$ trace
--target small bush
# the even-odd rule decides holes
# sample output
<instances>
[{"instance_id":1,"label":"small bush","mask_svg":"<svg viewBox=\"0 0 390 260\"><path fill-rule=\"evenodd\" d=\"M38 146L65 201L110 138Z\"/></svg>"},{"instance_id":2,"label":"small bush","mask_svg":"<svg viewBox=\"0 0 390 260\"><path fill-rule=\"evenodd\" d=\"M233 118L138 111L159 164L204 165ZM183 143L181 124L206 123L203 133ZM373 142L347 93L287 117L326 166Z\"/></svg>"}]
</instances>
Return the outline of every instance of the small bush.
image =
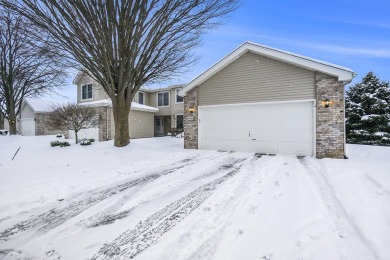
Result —
<instances>
[{"instance_id":1,"label":"small bush","mask_svg":"<svg viewBox=\"0 0 390 260\"><path fill-rule=\"evenodd\" d=\"M79 145L91 145L91 141L88 139L85 138L81 139L79 143L81 144Z\"/></svg>"},{"instance_id":2,"label":"small bush","mask_svg":"<svg viewBox=\"0 0 390 260\"><path fill-rule=\"evenodd\" d=\"M63 142L57 141L53 141L50 143L51 147L59 146L62 147L70 146L70 143L65 141Z\"/></svg>"},{"instance_id":3,"label":"small bush","mask_svg":"<svg viewBox=\"0 0 390 260\"><path fill-rule=\"evenodd\" d=\"M93 143L91 142L95 142L95 139L93 138L88 139L89 141L89 142Z\"/></svg>"},{"instance_id":4,"label":"small bush","mask_svg":"<svg viewBox=\"0 0 390 260\"><path fill-rule=\"evenodd\" d=\"M61 134L57 134L56 137L59 138L63 137L63 135Z\"/></svg>"},{"instance_id":5,"label":"small bush","mask_svg":"<svg viewBox=\"0 0 390 260\"><path fill-rule=\"evenodd\" d=\"M60 147L63 147L70 146L70 143L65 141L63 143L62 141Z\"/></svg>"}]
</instances>

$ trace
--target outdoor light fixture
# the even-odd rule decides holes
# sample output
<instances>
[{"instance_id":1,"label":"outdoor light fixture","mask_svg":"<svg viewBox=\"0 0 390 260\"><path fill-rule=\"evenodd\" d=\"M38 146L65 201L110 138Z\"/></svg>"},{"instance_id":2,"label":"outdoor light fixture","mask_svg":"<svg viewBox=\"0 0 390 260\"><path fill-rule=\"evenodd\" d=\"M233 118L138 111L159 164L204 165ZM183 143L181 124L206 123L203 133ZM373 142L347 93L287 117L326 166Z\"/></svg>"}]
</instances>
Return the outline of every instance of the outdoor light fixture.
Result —
<instances>
[{"instance_id":1,"label":"outdoor light fixture","mask_svg":"<svg viewBox=\"0 0 390 260\"><path fill-rule=\"evenodd\" d=\"M195 109L194 107L190 107L189 109L188 107L188 111L191 113L194 113Z\"/></svg>"},{"instance_id":2,"label":"outdoor light fixture","mask_svg":"<svg viewBox=\"0 0 390 260\"><path fill-rule=\"evenodd\" d=\"M329 107L331 103L327 97L323 102L322 100L322 105L323 103L324 107L328 108Z\"/></svg>"}]
</instances>

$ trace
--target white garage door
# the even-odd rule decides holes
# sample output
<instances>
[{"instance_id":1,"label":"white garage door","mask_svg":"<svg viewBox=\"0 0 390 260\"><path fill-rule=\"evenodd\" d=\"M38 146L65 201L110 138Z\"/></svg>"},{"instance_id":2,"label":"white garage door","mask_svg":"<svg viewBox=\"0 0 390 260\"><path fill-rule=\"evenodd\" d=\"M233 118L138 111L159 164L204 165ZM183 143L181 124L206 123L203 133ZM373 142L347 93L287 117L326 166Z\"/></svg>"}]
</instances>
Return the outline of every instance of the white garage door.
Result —
<instances>
[{"instance_id":1,"label":"white garage door","mask_svg":"<svg viewBox=\"0 0 390 260\"><path fill-rule=\"evenodd\" d=\"M201 149L229 150L230 151L243 151L272 154L283 154L306 155L310 156L314 154L314 101L306 101L302 102L285 102L269 103L247 104L219 106L209 106L199 107L199 145Z\"/></svg>"},{"instance_id":2,"label":"white garage door","mask_svg":"<svg viewBox=\"0 0 390 260\"><path fill-rule=\"evenodd\" d=\"M20 131L21 135L28 136L34 136L35 134L35 122L34 118L25 118L20 120Z\"/></svg>"}]
</instances>

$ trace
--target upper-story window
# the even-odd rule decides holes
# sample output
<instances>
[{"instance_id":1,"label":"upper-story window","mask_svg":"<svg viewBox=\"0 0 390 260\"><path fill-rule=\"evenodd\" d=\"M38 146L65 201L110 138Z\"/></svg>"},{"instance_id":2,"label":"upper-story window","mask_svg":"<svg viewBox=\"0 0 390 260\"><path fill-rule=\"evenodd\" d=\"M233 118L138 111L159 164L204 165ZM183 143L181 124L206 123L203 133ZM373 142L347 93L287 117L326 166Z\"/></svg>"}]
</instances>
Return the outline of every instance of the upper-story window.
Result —
<instances>
[{"instance_id":1,"label":"upper-story window","mask_svg":"<svg viewBox=\"0 0 390 260\"><path fill-rule=\"evenodd\" d=\"M170 92L169 91L167 92L158 92L157 94L157 98L158 106L161 107L165 107L163 106L168 107L170 105L170 101L169 96L170 96Z\"/></svg>"},{"instance_id":2,"label":"upper-story window","mask_svg":"<svg viewBox=\"0 0 390 260\"><path fill-rule=\"evenodd\" d=\"M179 89L177 89L176 92L176 103L183 103L184 102L184 98L183 97L178 95Z\"/></svg>"},{"instance_id":3,"label":"upper-story window","mask_svg":"<svg viewBox=\"0 0 390 260\"><path fill-rule=\"evenodd\" d=\"M138 103L140 104L144 104L144 93L143 92L139 92L138 95Z\"/></svg>"},{"instance_id":4,"label":"upper-story window","mask_svg":"<svg viewBox=\"0 0 390 260\"><path fill-rule=\"evenodd\" d=\"M92 84L85 84L87 85L82 85L82 100L91 99L92 99Z\"/></svg>"}]
</instances>

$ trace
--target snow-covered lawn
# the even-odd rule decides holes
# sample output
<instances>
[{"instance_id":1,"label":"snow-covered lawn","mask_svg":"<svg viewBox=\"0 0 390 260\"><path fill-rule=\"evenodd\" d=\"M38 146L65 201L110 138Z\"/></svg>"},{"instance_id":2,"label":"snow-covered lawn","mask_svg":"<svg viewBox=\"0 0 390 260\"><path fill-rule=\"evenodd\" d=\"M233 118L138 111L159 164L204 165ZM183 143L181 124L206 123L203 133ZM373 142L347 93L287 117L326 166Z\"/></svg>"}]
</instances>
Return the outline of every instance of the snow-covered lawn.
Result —
<instances>
[{"instance_id":1,"label":"snow-covered lawn","mask_svg":"<svg viewBox=\"0 0 390 260\"><path fill-rule=\"evenodd\" d=\"M0 136L0 259L127 259L134 257L138 259L361 259L390 259L390 148L352 145L348 145L348 160L341 160L305 158L301 159L291 156L273 156L183 149L183 140L169 137L132 140L132 144L124 148L114 148L112 142L95 143L90 146L50 147L48 143L56 137ZM15 159L11 160L18 147L22 147Z\"/></svg>"}]
</instances>

